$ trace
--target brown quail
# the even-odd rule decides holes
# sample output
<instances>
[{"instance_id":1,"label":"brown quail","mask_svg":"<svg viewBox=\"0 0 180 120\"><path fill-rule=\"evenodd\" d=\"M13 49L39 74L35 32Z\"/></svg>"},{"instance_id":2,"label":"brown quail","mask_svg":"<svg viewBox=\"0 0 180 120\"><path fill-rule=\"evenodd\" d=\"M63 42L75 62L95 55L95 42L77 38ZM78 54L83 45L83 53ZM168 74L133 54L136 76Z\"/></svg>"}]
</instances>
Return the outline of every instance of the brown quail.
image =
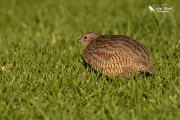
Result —
<instances>
[{"instance_id":1,"label":"brown quail","mask_svg":"<svg viewBox=\"0 0 180 120\"><path fill-rule=\"evenodd\" d=\"M101 35L96 33L90 32L83 35L78 42L83 44L84 46L84 53L83 55L86 62L88 64L96 71L99 71L104 74L108 76L112 76L120 74L120 76L125 77L129 77L133 71L135 71L139 74L140 73L148 72L149 73L154 74L155 71L152 57L151 56L147 49L147 48L137 41L129 37L121 35Z\"/></svg>"}]
</instances>

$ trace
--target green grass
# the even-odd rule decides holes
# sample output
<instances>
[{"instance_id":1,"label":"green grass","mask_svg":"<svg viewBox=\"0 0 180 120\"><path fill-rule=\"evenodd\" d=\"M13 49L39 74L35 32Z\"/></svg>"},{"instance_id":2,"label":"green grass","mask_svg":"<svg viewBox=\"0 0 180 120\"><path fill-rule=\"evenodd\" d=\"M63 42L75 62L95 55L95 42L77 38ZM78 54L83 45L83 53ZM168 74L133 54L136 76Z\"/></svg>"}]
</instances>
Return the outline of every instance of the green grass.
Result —
<instances>
[{"instance_id":1,"label":"green grass","mask_svg":"<svg viewBox=\"0 0 180 120\"><path fill-rule=\"evenodd\" d=\"M157 2L156 0L141 2L134 0L130 1L110 0L94 0L88 1L80 0L74 1L66 0L62 1L56 0L44 0L40 1L34 0L13 0L9 1L5 0L1 0L0 3L0 92L0 119L17 120L36 119L55 120L66 119L77 120L81 119L88 120L93 120L97 119L104 120L108 119L111 120L123 119L130 120L139 120L143 119L152 120L176 120L180 118L180 30L179 13L180 9L178 1L161 1ZM141 76L126 80L122 80L117 77L110 80L104 76L96 73L88 66L84 62L82 55L83 47L75 42L84 34L84 33L91 31L104 34L120 34L129 36L137 40L146 46L152 55L155 63L156 75L147 77ZM168 13L149 12L148 6L156 4L166 4L173 7L172 11ZM82 76L83 72L88 74L83 78Z\"/></svg>"}]
</instances>

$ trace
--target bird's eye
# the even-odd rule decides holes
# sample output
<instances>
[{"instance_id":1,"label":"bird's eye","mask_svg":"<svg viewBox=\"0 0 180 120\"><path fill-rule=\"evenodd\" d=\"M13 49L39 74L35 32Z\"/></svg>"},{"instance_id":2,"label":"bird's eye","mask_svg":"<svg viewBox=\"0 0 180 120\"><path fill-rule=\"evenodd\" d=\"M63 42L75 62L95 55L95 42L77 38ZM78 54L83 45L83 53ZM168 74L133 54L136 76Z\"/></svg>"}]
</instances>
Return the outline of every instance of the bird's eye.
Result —
<instances>
[{"instance_id":1,"label":"bird's eye","mask_svg":"<svg viewBox=\"0 0 180 120\"><path fill-rule=\"evenodd\" d=\"M84 39L87 39L87 36L84 36Z\"/></svg>"}]
</instances>

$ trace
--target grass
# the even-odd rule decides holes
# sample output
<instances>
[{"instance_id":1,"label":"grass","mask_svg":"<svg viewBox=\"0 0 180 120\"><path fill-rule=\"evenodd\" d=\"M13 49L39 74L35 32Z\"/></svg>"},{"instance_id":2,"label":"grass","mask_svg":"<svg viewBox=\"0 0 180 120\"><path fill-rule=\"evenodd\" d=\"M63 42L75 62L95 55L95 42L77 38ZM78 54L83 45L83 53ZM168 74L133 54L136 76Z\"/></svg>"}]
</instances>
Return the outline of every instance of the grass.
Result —
<instances>
[{"instance_id":1,"label":"grass","mask_svg":"<svg viewBox=\"0 0 180 120\"><path fill-rule=\"evenodd\" d=\"M52 1L48 0L39 1L33 0L26 1L20 0L0 0L0 7L0 77L0 120L39 119L43 119L47 120L54 119L72 119L70 120L79 119L92 120L96 119L111 120L123 119L142 120L140 119L155 120L176 120L180 118L180 38L180 25L179 18L180 20L178 1L158 1L154 0L145 2L140 2L135 0L129 1L122 1L116 0L113 2L109 0L89 1L80 0L76 1L65 0L63 1L56 0ZM96 73L88 66L84 62L82 55L83 47L75 42L82 34L91 31L103 34L121 34L129 36L144 44L148 48L154 59L156 71L156 75L148 77L142 76L123 80L117 77L109 80L104 76ZM149 12L148 6L156 4L166 4L173 7L172 11L168 13ZM85 71L87 74L83 79L82 75Z\"/></svg>"}]
</instances>

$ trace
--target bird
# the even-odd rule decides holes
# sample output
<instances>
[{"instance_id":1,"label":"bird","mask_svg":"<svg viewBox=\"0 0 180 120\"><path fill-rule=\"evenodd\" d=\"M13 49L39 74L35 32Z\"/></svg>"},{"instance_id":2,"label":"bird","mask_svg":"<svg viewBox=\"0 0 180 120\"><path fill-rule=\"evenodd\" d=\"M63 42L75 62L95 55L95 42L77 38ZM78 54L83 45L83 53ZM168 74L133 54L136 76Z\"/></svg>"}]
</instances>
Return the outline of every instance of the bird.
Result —
<instances>
[{"instance_id":1,"label":"bird","mask_svg":"<svg viewBox=\"0 0 180 120\"><path fill-rule=\"evenodd\" d=\"M76 42L83 44L84 48L83 52L83 56L85 60L86 63L96 71L101 73L105 75L106 76L114 76L119 75L123 78L127 78L131 76L133 72L139 74L143 73L147 73L154 74L155 72L154 63L152 57L147 49L144 45L137 41L127 36L123 35L102 35L97 33L91 32L89 32L85 34Z\"/></svg>"},{"instance_id":2,"label":"bird","mask_svg":"<svg viewBox=\"0 0 180 120\"><path fill-rule=\"evenodd\" d=\"M154 9L154 7L153 9L150 5L149 7L149 11L152 12L156 11Z\"/></svg>"}]
</instances>

